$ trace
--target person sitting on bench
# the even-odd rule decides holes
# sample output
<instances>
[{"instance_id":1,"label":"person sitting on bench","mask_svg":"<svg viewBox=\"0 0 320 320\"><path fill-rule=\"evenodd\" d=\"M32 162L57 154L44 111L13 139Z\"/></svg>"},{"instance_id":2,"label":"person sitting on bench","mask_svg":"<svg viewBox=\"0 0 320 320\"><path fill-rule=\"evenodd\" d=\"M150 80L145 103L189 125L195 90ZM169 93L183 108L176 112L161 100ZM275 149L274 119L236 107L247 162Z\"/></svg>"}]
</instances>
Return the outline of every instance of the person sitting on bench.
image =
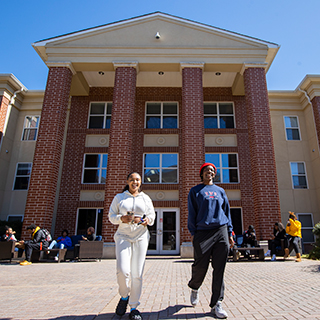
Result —
<instances>
[{"instance_id":1,"label":"person sitting on bench","mask_svg":"<svg viewBox=\"0 0 320 320\"><path fill-rule=\"evenodd\" d=\"M24 240L19 241L19 245L25 249L26 260L25 260L19 263L23 266L27 265L31 265L32 264L31 260L31 256L34 249L37 250L45 250L49 247L49 242L47 241L47 237L45 233L40 227L35 225L36 224L31 224L31 225L27 227L27 231L31 234L31 240L24 241Z\"/></svg>"},{"instance_id":2,"label":"person sitting on bench","mask_svg":"<svg viewBox=\"0 0 320 320\"><path fill-rule=\"evenodd\" d=\"M5 226L5 234L2 236L1 241L17 241L17 240L14 234L16 233L11 227L7 226Z\"/></svg>"},{"instance_id":3,"label":"person sitting on bench","mask_svg":"<svg viewBox=\"0 0 320 320\"><path fill-rule=\"evenodd\" d=\"M47 253L49 253L51 248L52 249L55 248L62 249L73 246L72 245L72 242L70 237L68 235L68 229L67 231L66 229L62 231L61 236L56 239L58 240L53 240L48 248ZM59 257L59 253L55 256L55 260L58 261Z\"/></svg>"},{"instance_id":4,"label":"person sitting on bench","mask_svg":"<svg viewBox=\"0 0 320 320\"><path fill-rule=\"evenodd\" d=\"M257 245L255 230L253 225L249 225L248 230L246 230L243 234L243 242L242 246L245 247L256 247ZM244 255L245 257L250 259L250 251L248 250L249 251L245 251Z\"/></svg>"}]
</instances>

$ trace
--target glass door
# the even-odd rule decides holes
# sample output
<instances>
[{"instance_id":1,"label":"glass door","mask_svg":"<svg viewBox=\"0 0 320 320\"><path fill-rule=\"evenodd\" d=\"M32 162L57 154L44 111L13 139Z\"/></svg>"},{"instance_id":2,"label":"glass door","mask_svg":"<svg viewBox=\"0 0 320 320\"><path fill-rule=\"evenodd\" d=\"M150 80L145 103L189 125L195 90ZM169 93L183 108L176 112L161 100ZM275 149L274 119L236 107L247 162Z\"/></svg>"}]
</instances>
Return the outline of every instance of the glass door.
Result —
<instances>
[{"instance_id":1,"label":"glass door","mask_svg":"<svg viewBox=\"0 0 320 320\"><path fill-rule=\"evenodd\" d=\"M180 223L179 214L179 209L173 209L156 209L156 220L153 226L148 226L150 234L150 241L148 250L148 254L158 254L162 255L179 254L180 250L180 236L179 221Z\"/></svg>"}]
</instances>

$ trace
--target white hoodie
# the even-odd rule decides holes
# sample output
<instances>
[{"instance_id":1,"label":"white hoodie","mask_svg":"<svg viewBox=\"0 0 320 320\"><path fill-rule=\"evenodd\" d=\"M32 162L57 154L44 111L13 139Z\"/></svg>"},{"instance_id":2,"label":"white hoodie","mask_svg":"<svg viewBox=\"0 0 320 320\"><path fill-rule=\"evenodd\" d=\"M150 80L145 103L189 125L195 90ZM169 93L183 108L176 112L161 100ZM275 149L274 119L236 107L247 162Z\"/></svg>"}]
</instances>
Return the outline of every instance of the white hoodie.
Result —
<instances>
[{"instance_id":1,"label":"white hoodie","mask_svg":"<svg viewBox=\"0 0 320 320\"><path fill-rule=\"evenodd\" d=\"M141 237L145 232L148 232L148 228L146 226L129 223L123 223L121 220L121 216L126 215L128 211L133 211L135 216L143 217L144 214L148 219L148 225L153 225L155 218L155 213L152 201L149 196L142 192L141 192L135 197L128 191L124 191L124 192L116 195L113 200L110 207L109 212L109 219L111 223L115 225L119 225L118 229L116 234L121 237L129 240L134 241Z\"/></svg>"}]
</instances>

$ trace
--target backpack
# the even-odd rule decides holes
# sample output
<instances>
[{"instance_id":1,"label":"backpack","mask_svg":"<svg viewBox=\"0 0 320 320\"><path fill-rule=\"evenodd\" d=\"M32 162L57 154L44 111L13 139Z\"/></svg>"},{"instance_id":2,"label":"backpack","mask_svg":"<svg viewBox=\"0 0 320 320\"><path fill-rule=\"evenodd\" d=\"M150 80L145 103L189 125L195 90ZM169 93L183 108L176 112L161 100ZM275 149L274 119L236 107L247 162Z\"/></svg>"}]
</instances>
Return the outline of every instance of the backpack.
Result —
<instances>
[{"instance_id":1,"label":"backpack","mask_svg":"<svg viewBox=\"0 0 320 320\"><path fill-rule=\"evenodd\" d=\"M44 231L45 236L45 240L49 242L53 241L52 240L52 237L50 233L47 229L42 229L43 233Z\"/></svg>"}]
</instances>

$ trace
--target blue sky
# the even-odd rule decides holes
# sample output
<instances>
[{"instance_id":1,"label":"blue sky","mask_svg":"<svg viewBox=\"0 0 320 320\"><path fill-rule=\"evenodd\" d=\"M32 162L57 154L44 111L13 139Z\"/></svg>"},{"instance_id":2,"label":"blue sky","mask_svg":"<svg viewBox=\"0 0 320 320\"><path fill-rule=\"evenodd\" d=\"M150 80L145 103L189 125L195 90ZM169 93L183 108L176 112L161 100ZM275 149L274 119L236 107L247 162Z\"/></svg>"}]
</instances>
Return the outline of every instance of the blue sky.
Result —
<instances>
[{"instance_id":1,"label":"blue sky","mask_svg":"<svg viewBox=\"0 0 320 320\"><path fill-rule=\"evenodd\" d=\"M294 90L307 74L320 74L320 31L319 24L320 0L314 0L299 1L295 0L200 0L196 1L184 0L138 1L118 0L114 1L106 0L32 0L26 1L6 1L1 10L2 42L0 57L1 64L0 73L12 73L30 90L45 89L48 69L30 44L36 41L83 29L158 11L178 16L279 44L281 47L272 65L267 74L268 90Z\"/></svg>"}]
</instances>

